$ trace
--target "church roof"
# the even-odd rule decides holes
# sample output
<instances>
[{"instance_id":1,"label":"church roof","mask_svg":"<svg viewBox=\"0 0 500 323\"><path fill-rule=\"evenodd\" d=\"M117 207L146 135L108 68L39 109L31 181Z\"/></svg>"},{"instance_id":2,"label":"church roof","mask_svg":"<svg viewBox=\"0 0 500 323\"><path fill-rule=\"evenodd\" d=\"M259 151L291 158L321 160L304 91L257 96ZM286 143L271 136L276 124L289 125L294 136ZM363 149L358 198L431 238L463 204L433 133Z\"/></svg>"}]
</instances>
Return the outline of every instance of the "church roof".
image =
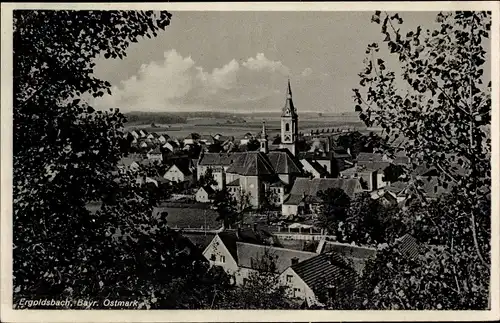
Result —
<instances>
[{"instance_id":1,"label":"church roof","mask_svg":"<svg viewBox=\"0 0 500 323\"><path fill-rule=\"evenodd\" d=\"M260 152L246 152L238 156L227 170L227 173L234 173L246 176L271 175L275 174L274 170L266 155Z\"/></svg>"},{"instance_id":2,"label":"church roof","mask_svg":"<svg viewBox=\"0 0 500 323\"><path fill-rule=\"evenodd\" d=\"M291 153L287 150L277 150L268 152L268 157L271 164L277 174L302 174L302 168L300 164L296 161Z\"/></svg>"}]
</instances>

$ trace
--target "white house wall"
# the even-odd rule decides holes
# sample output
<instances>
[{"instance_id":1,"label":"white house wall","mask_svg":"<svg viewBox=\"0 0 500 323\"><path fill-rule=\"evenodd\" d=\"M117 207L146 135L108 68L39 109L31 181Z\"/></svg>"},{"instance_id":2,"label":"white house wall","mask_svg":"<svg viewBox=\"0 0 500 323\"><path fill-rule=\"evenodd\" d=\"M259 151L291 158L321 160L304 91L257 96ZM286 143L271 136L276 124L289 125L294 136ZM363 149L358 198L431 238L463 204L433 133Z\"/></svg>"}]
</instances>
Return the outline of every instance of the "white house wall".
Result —
<instances>
[{"instance_id":1,"label":"white house wall","mask_svg":"<svg viewBox=\"0 0 500 323\"><path fill-rule=\"evenodd\" d=\"M291 267L290 267L281 274L279 278L280 284L288 287L288 292L290 297L299 299L300 300L306 300L308 305L310 306L318 303L316 297L314 293L311 289L294 271Z\"/></svg>"},{"instance_id":2,"label":"white house wall","mask_svg":"<svg viewBox=\"0 0 500 323\"><path fill-rule=\"evenodd\" d=\"M211 266L219 266L223 268L228 274L233 275L239 270L238 266L236 262L219 237L216 235L209 245L204 249L203 255L209 262ZM225 256L225 262L220 262L220 256ZM215 255L215 261L211 260L211 255Z\"/></svg>"}]
</instances>

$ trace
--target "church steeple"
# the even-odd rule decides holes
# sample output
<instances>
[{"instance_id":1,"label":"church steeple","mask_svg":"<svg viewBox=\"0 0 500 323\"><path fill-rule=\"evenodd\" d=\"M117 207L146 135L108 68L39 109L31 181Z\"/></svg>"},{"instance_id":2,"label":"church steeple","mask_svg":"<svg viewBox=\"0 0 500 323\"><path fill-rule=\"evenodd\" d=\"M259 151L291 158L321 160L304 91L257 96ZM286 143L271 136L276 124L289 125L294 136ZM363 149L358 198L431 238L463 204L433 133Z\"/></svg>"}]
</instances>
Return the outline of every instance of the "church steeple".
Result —
<instances>
[{"instance_id":1,"label":"church steeple","mask_svg":"<svg viewBox=\"0 0 500 323\"><path fill-rule=\"evenodd\" d=\"M298 137L298 116L293 101L290 80L288 79L285 105L283 108L281 118L281 141L280 148L287 148L294 156L296 153L296 144Z\"/></svg>"},{"instance_id":2,"label":"church steeple","mask_svg":"<svg viewBox=\"0 0 500 323\"><path fill-rule=\"evenodd\" d=\"M290 79L288 79L288 83L287 90L285 105L283 108L282 113L282 117L287 116L297 116L296 110L294 105L293 102L291 87L290 83Z\"/></svg>"},{"instance_id":3,"label":"church steeple","mask_svg":"<svg viewBox=\"0 0 500 323\"><path fill-rule=\"evenodd\" d=\"M260 151L267 154L269 152L268 145L268 137L265 125L265 122L263 122L262 129L260 136L260 137L258 140L260 144Z\"/></svg>"}]
</instances>

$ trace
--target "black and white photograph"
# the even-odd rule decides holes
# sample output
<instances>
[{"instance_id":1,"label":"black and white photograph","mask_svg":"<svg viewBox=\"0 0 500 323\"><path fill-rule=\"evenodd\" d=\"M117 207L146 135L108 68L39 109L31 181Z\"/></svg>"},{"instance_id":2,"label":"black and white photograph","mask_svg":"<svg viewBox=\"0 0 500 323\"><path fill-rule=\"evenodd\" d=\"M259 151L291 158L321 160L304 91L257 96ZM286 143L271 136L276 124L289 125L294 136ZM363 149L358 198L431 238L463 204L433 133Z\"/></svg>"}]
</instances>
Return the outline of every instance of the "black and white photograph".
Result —
<instances>
[{"instance_id":1,"label":"black and white photograph","mask_svg":"<svg viewBox=\"0 0 500 323\"><path fill-rule=\"evenodd\" d=\"M408 2L393 6L372 3L364 8L346 2L340 11L296 2L297 11L275 2L273 9L232 4L233 10L208 10L206 5L156 4L88 5L2 4L2 296L8 294L9 303L2 301L2 321L10 322L14 314L28 321L56 321L58 313L72 312L71 321L119 312L117 321L146 319L152 311L162 320L193 321L262 321L256 313L281 310L289 320L313 321L335 311L345 311L339 318L349 322L349 313L365 313L364 320L383 320L382 313L399 313L399 320L411 319L411 313L430 311L429 319L438 320L440 313L463 311L456 319L498 318L498 177L494 170L498 165L498 60L499 4L492 2L436 3L428 2L424 11L415 11ZM223 318L219 312L228 310L245 310Z\"/></svg>"}]
</instances>

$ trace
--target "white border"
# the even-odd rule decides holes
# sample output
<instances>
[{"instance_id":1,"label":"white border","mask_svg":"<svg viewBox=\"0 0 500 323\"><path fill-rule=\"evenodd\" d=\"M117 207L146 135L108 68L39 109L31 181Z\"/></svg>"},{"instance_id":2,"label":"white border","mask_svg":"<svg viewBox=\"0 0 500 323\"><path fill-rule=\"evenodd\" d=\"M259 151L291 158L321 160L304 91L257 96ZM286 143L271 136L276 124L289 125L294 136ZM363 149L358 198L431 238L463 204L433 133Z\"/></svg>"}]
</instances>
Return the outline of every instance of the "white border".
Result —
<instances>
[{"instance_id":1,"label":"white border","mask_svg":"<svg viewBox=\"0 0 500 323\"><path fill-rule=\"evenodd\" d=\"M303 322L334 321L405 321L444 320L467 321L499 319L499 250L499 187L498 168L500 164L499 147L499 72L499 14L500 4L494 1L474 2L367 2L329 3L325 2L239 3L73 3L1 3L1 60L2 64L1 111L1 226L1 293L0 322L37 322L41 321L60 322L232 322L286 322L299 321ZM216 311L204 310L156 310L152 311L138 310L68 310L64 311L12 310L12 260L12 119L12 9L109 9L189 11L373 11L377 10L398 11L443 11L466 10L492 10L492 26L491 30L492 48L492 158L492 240L491 303L493 307L491 311L312 311L296 310L292 311L274 310L249 311L245 310L220 310Z\"/></svg>"}]
</instances>

